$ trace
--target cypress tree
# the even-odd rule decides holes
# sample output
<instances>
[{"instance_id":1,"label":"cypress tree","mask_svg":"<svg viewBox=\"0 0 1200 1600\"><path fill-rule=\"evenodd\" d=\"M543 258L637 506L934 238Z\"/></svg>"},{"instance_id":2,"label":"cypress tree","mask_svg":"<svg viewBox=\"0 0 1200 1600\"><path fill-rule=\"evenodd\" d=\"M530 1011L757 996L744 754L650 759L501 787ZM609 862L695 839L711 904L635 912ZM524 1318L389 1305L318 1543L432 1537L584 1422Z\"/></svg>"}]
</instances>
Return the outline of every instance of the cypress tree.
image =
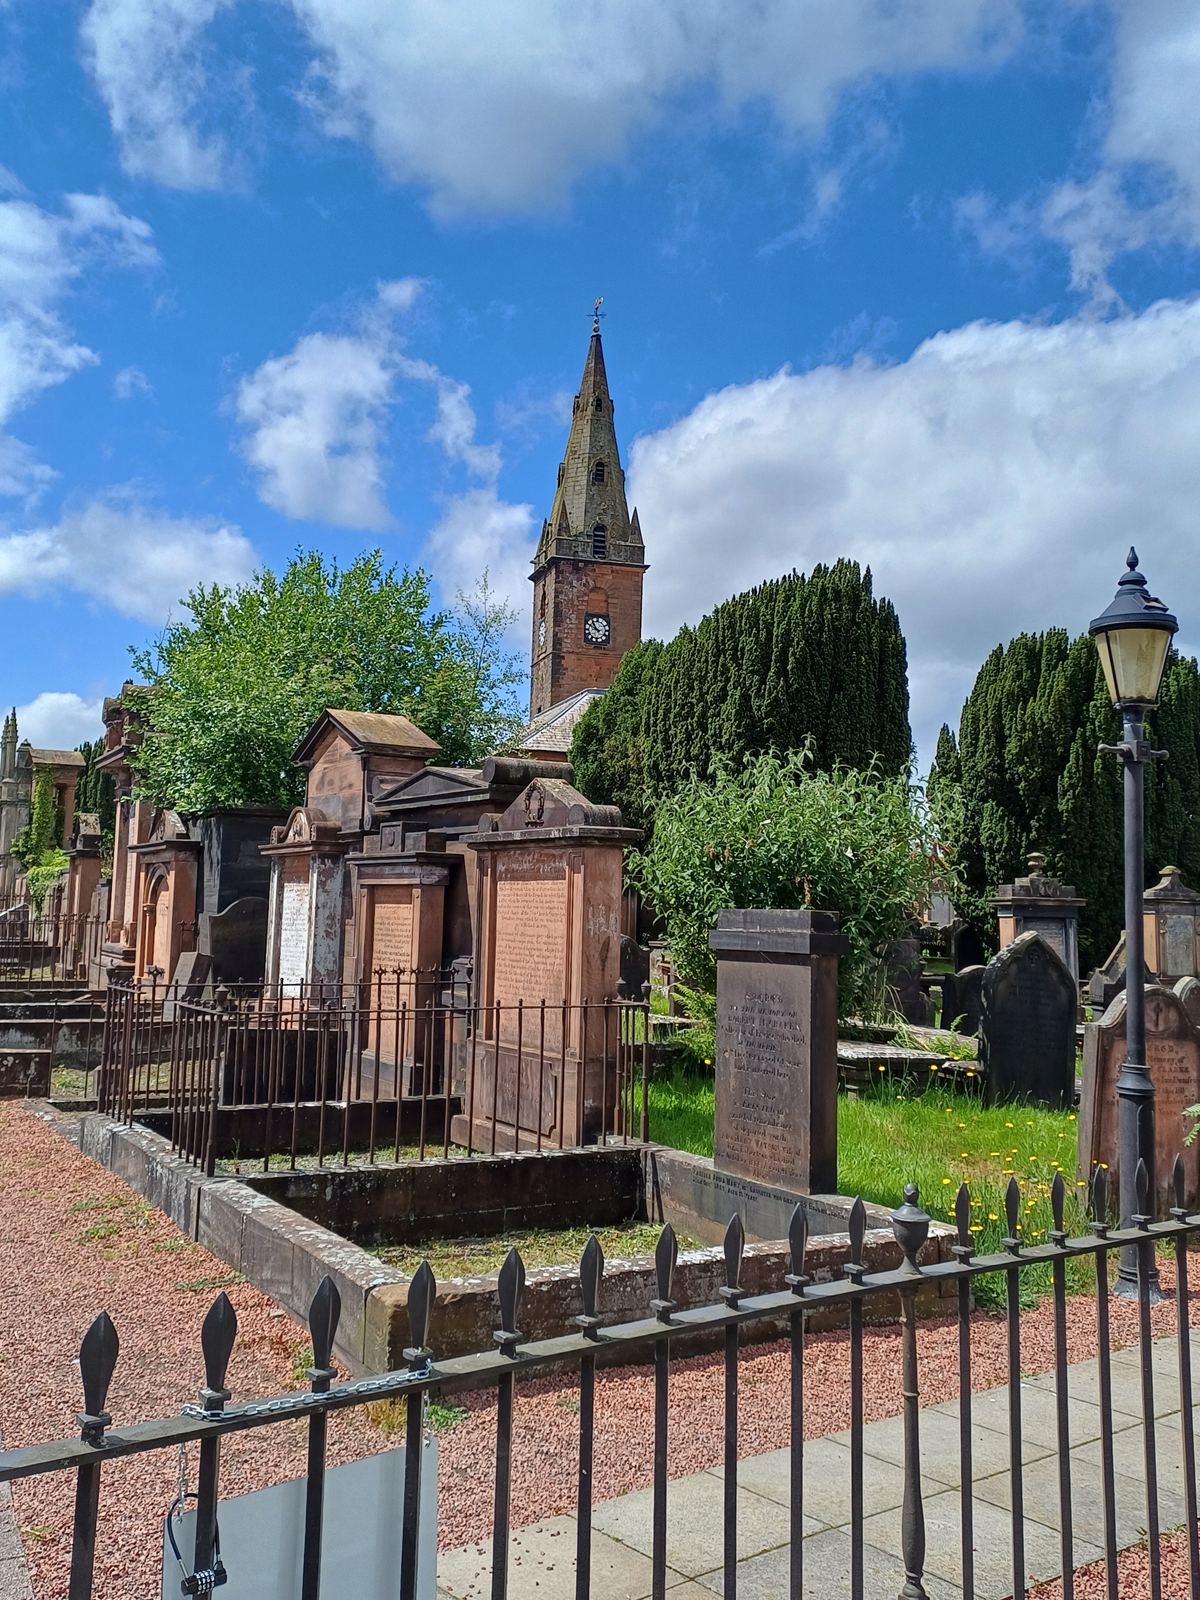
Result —
<instances>
[{"instance_id":1,"label":"cypress tree","mask_svg":"<svg viewBox=\"0 0 1200 1600\"><path fill-rule=\"evenodd\" d=\"M888 776L906 772L911 759L905 643L892 605L874 598L871 573L846 560L828 568L817 566L809 576L794 572L723 602L693 628L684 626L668 644L644 643L626 655L610 690L591 706L576 728L571 754L580 788L595 802L618 804L633 825L649 826L657 798L675 792L693 774L707 779L719 762L739 769L745 760L772 749L782 755L812 741L814 767L826 771L838 763L861 770L875 761Z\"/></svg>"},{"instance_id":2,"label":"cypress tree","mask_svg":"<svg viewBox=\"0 0 1200 1600\"><path fill-rule=\"evenodd\" d=\"M997 884L1026 873L1028 853L1042 851L1048 873L1073 884L1087 903L1080 920L1080 954L1085 968L1105 959L1123 927L1123 813L1120 763L1097 747L1120 739L1120 719L1110 702L1093 643L1086 635L1071 641L1061 629L1038 636L1022 635L988 655L963 708L957 740L943 727L928 784L929 801L943 847L959 878L958 907L988 948L995 948L997 929L990 901ZM1146 881L1151 885L1165 863L1178 864L1186 881L1200 888L1200 677L1195 660L1172 654L1166 667L1159 708L1147 719L1147 738L1170 755L1146 770Z\"/></svg>"}]
</instances>

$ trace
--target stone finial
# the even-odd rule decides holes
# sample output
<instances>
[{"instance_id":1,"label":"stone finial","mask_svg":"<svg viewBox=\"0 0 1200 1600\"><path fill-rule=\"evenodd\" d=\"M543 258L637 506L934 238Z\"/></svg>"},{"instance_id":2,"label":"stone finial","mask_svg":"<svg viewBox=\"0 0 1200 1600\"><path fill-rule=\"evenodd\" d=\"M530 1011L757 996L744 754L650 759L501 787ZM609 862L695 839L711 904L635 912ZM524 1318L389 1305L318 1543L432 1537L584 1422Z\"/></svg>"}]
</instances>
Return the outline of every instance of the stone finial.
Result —
<instances>
[{"instance_id":1,"label":"stone finial","mask_svg":"<svg viewBox=\"0 0 1200 1600\"><path fill-rule=\"evenodd\" d=\"M1028 876L1033 878L1042 876L1045 862L1044 853L1035 851L1028 854Z\"/></svg>"}]
</instances>

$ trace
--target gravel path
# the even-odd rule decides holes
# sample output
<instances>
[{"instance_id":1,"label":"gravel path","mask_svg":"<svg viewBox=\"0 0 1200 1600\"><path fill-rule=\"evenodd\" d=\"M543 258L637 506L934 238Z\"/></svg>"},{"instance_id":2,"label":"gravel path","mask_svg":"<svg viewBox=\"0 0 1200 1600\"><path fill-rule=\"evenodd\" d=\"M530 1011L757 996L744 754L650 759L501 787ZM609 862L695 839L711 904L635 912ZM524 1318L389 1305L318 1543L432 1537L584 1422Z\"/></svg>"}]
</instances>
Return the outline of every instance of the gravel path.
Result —
<instances>
[{"instance_id":1,"label":"gravel path","mask_svg":"<svg viewBox=\"0 0 1200 1600\"><path fill-rule=\"evenodd\" d=\"M193 1400L202 1376L198 1327L228 1269L30 1112L0 1104L0 1260L8 1290L0 1308L0 1427L9 1446L71 1432L80 1400L76 1357L81 1336L101 1307L111 1312L123 1344L108 1404L118 1424L171 1412ZM157 1595L162 1516L173 1495L178 1460L163 1453L114 1465L104 1470L96 1600L147 1600ZM577 1386L550 1377L519 1386L514 1441L512 1523L520 1527L573 1506L576 1486ZM490 1535L495 1413L490 1392L462 1396L465 1415L441 1437L440 1544L450 1549ZM648 1368L606 1370L597 1376L595 1495L602 1499L650 1483L654 1380ZM251 1285L229 1286L240 1323L228 1384L239 1401L305 1384L295 1371L308 1341L305 1332ZM673 1361L670 1473L681 1476L715 1464L723 1452L721 1357L708 1355ZM50 1475L13 1486L37 1600L57 1600L66 1594L73 1487L67 1477ZM789 1425L788 1358L785 1345L752 1346L742 1358L739 1449L748 1456L786 1445ZM305 1424L287 1424L229 1437L222 1449L222 1490L229 1496L304 1472ZM806 1351L806 1437L849 1425L848 1338L837 1332L810 1337ZM899 1330L885 1327L866 1332L864 1362L867 1421L901 1411ZM957 1393L957 1327L947 1319L920 1328L922 1401L933 1404ZM978 1312L973 1323L973 1386L983 1389L1003 1380L1006 1370L1005 1319ZM343 1412L330 1418L330 1464L383 1448L390 1439L361 1413ZM1022 1317L1022 1367L1030 1373L1053 1365L1052 1310L1048 1302ZM1068 1302L1069 1358L1080 1361L1096 1354L1094 1303L1084 1296ZM1136 1309L1116 1300L1110 1306L1115 1344L1136 1342ZM1176 1307L1170 1301L1153 1312L1156 1332L1173 1332Z\"/></svg>"}]
</instances>

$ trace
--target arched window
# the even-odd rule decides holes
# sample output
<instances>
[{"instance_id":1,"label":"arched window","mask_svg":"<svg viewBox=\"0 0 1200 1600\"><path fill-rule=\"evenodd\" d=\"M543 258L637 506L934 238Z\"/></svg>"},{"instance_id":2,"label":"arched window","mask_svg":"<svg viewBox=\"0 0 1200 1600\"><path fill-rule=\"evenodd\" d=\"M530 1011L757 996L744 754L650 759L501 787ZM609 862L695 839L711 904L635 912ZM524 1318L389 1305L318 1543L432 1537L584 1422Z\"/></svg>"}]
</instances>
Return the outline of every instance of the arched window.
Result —
<instances>
[{"instance_id":1,"label":"arched window","mask_svg":"<svg viewBox=\"0 0 1200 1600\"><path fill-rule=\"evenodd\" d=\"M606 527L598 522L592 529L592 554L594 559L606 559L607 553Z\"/></svg>"},{"instance_id":2,"label":"arched window","mask_svg":"<svg viewBox=\"0 0 1200 1600\"><path fill-rule=\"evenodd\" d=\"M598 484L604 484L606 480L606 470L604 461L597 461L593 467L592 478L593 483Z\"/></svg>"},{"instance_id":3,"label":"arched window","mask_svg":"<svg viewBox=\"0 0 1200 1600\"><path fill-rule=\"evenodd\" d=\"M594 401L594 407L595 411L600 412L602 409L603 402L601 397L597 395Z\"/></svg>"}]
</instances>

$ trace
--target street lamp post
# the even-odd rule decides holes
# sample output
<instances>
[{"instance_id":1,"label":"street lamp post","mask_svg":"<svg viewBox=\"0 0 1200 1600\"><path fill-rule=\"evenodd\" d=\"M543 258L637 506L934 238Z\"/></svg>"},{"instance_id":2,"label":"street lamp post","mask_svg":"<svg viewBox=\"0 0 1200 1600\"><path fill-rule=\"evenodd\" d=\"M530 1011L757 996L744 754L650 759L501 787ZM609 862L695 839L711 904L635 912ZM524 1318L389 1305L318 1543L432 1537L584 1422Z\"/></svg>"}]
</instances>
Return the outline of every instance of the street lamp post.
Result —
<instances>
[{"instance_id":1,"label":"street lamp post","mask_svg":"<svg viewBox=\"0 0 1200 1600\"><path fill-rule=\"evenodd\" d=\"M1124 836L1126 972L1126 1057L1118 1076L1120 1215L1121 1226L1128 1229L1137 1210L1136 1171L1139 1158L1145 1162L1150 1179L1151 1207L1155 1196L1155 1092L1146 1061L1144 974L1144 768L1147 761L1166 754L1150 749L1145 739L1145 714L1157 701L1170 642L1179 625L1160 600L1150 596L1132 547L1114 601L1088 628L1095 640L1112 702L1123 716L1123 739L1119 745L1100 747L1117 754L1124 768ZM1127 1298L1137 1298L1137 1246L1122 1248L1115 1294ZM1159 1299L1156 1268L1150 1290Z\"/></svg>"}]
</instances>

